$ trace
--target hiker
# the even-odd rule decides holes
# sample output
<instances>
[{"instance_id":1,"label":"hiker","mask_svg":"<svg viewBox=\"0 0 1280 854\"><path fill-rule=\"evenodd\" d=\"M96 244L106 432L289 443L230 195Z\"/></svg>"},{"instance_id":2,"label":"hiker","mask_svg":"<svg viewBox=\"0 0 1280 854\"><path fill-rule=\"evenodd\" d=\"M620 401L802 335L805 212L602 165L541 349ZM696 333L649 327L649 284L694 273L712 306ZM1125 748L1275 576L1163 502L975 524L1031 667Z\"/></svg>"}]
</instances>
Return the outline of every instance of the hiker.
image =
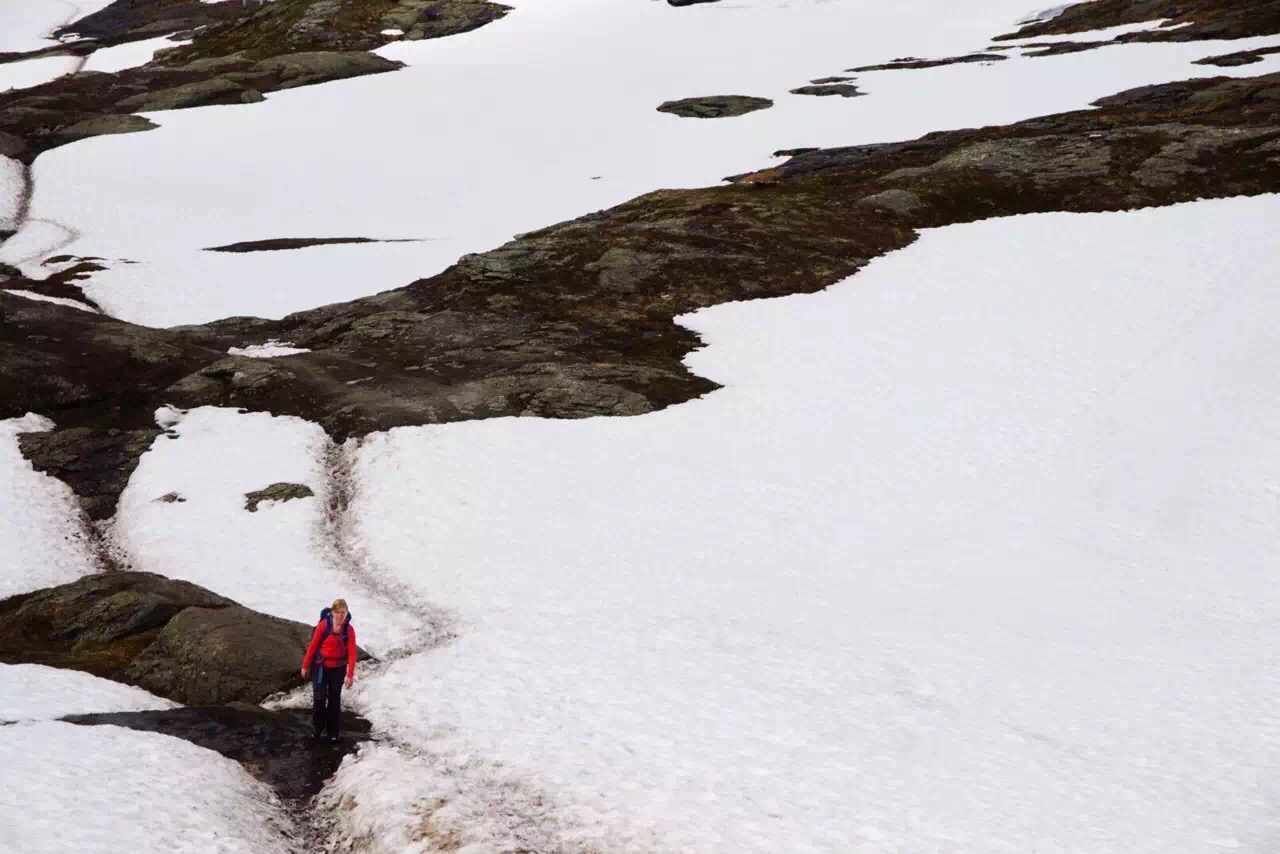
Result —
<instances>
[{"instance_id":1,"label":"hiker","mask_svg":"<svg viewBox=\"0 0 1280 854\"><path fill-rule=\"evenodd\" d=\"M301 672L303 678L307 678L314 666L313 695L313 739L320 739L326 730L330 741L336 742L340 739L341 721L341 695L344 679L347 688L352 685L356 660L356 636L346 601L340 598L321 611L321 619L314 629L302 663Z\"/></svg>"}]
</instances>

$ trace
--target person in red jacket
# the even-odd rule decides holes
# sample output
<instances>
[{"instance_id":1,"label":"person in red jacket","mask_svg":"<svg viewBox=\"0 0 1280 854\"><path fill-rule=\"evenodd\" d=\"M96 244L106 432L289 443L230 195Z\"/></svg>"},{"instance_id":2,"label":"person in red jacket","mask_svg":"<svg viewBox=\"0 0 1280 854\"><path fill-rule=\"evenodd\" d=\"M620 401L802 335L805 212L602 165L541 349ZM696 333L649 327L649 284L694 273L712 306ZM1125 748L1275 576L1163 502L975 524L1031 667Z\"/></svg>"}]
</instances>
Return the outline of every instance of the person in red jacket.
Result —
<instances>
[{"instance_id":1,"label":"person in red jacket","mask_svg":"<svg viewBox=\"0 0 1280 854\"><path fill-rule=\"evenodd\" d=\"M314 629L302 663L301 672L303 678L308 678L313 667L315 671L313 683L313 738L320 739L326 730L330 741L339 741L341 728L341 693L343 686L350 687L353 683L357 646L355 630L349 619L349 610L345 600L340 598L334 601L331 607L322 611L320 620Z\"/></svg>"}]
</instances>

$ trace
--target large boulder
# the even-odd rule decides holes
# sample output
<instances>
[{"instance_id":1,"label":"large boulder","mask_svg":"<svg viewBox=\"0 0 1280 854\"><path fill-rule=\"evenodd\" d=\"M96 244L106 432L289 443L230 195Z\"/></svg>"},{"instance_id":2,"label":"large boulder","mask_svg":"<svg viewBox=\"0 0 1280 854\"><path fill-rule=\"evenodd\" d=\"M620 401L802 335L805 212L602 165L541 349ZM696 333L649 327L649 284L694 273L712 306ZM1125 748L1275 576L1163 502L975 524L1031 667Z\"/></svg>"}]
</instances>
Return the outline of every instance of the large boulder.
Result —
<instances>
[{"instance_id":1,"label":"large boulder","mask_svg":"<svg viewBox=\"0 0 1280 854\"><path fill-rule=\"evenodd\" d=\"M145 572L106 572L64 585L0 600L0 663L34 663L79 670L140 687L183 704L217 704L236 701L256 703L270 695L299 685L298 670L312 627L259 613L196 585Z\"/></svg>"},{"instance_id":2,"label":"large boulder","mask_svg":"<svg viewBox=\"0 0 1280 854\"><path fill-rule=\"evenodd\" d=\"M773 101L767 98L738 95L717 95L692 97L665 102L658 107L658 111L691 118L710 118L735 117L773 106Z\"/></svg>"},{"instance_id":3,"label":"large boulder","mask_svg":"<svg viewBox=\"0 0 1280 854\"><path fill-rule=\"evenodd\" d=\"M122 675L123 681L186 704L205 705L237 701L255 703L274 693L300 684L298 669L311 633L311 626L266 615L238 605L218 608L189 607L177 615L161 630L154 643L136 657Z\"/></svg>"}]
</instances>

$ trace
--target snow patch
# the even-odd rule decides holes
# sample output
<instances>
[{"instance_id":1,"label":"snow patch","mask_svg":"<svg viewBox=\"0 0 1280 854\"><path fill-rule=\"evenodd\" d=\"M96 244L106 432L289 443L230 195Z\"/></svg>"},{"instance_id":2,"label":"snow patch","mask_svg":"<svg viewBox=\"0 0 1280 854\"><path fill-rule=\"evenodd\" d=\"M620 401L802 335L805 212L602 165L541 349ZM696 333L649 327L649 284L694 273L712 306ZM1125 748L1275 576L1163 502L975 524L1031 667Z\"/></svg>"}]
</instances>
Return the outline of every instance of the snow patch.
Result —
<instances>
[{"instance_id":1,"label":"snow patch","mask_svg":"<svg viewBox=\"0 0 1280 854\"><path fill-rule=\"evenodd\" d=\"M44 432L55 428L52 421L33 414L0 422L0 544L0 598L73 581L98 569L84 528L79 503L70 488L55 478L35 471L19 450L18 435L29 432Z\"/></svg>"},{"instance_id":2,"label":"snow patch","mask_svg":"<svg viewBox=\"0 0 1280 854\"><path fill-rule=\"evenodd\" d=\"M42 719L53 719L75 714L104 713L176 708L177 704L138 688L77 671L32 664L0 665L0 722Z\"/></svg>"},{"instance_id":3,"label":"snow patch","mask_svg":"<svg viewBox=\"0 0 1280 854\"><path fill-rule=\"evenodd\" d=\"M1015 22L1020 26L1024 26L1034 24L1047 22L1059 17L1064 11L1077 3L1067 3L1048 8L1031 14Z\"/></svg>"},{"instance_id":4,"label":"snow patch","mask_svg":"<svg viewBox=\"0 0 1280 854\"><path fill-rule=\"evenodd\" d=\"M293 347L291 343L273 340L269 340L263 344L257 345L251 345L243 348L233 347L227 350L229 355L264 359L310 352L310 349Z\"/></svg>"},{"instance_id":5,"label":"snow patch","mask_svg":"<svg viewBox=\"0 0 1280 854\"><path fill-rule=\"evenodd\" d=\"M65 854L70 851L123 854L290 854L284 835L288 822L267 786L250 777L236 762L177 738L111 726L88 727L59 722L38 722L0 726L0 751L5 757L5 776L12 784L0 786L0 826L5 828L5 846L25 854Z\"/></svg>"},{"instance_id":6,"label":"snow patch","mask_svg":"<svg viewBox=\"0 0 1280 854\"><path fill-rule=\"evenodd\" d=\"M158 50L190 44L190 41L174 41L165 36L98 49L87 58L83 70L113 73L144 65L152 60Z\"/></svg>"}]
</instances>

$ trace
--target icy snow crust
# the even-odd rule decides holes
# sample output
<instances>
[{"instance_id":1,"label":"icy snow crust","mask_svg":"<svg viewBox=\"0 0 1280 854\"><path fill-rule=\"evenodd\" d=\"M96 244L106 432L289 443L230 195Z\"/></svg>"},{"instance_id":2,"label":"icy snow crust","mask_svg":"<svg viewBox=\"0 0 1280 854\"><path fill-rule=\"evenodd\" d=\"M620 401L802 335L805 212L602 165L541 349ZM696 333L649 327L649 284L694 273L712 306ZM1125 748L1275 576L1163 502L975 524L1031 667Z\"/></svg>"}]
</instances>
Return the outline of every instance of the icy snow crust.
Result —
<instances>
[{"instance_id":1,"label":"icy snow crust","mask_svg":"<svg viewBox=\"0 0 1280 854\"><path fill-rule=\"evenodd\" d=\"M0 421L0 574L0 598L72 581L97 569L82 523L79 505L70 488L57 479L35 471L19 450L17 436L25 432L41 432L54 428L52 421L29 414L23 418Z\"/></svg>"},{"instance_id":2,"label":"icy snow crust","mask_svg":"<svg viewBox=\"0 0 1280 854\"><path fill-rule=\"evenodd\" d=\"M111 726L87 727L57 722L0 725L0 751L4 756L6 785L0 786L0 824L4 829L6 849L24 854L66 854L73 851L116 854L289 854L279 830L285 826L280 809L270 803L270 789L253 779L235 762L176 738Z\"/></svg>"},{"instance_id":3,"label":"icy snow crust","mask_svg":"<svg viewBox=\"0 0 1280 854\"><path fill-rule=\"evenodd\" d=\"M33 215L79 231L81 239L42 250L125 258L141 262L94 274L86 290L109 314L151 325L199 323L237 314L271 317L398 287L446 268L464 253L489 249L518 234L610 206L655 189L715 184L722 176L763 168L777 149L909 139L932 130L1000 123L1076 108L1125 88L1182 77L1265 73L1267 66L1227 69L1189 65L1192 59L1253 46L1252 42L1128 45L1122 57L1109 51L972 66L859 75L868 97L849 100L792 96L787 90L847 68L909 56L947 57L978 50L1028 12L1026 0L987 0L958 11L943 0L904 0L892 3L749 0L676 9L662 2L601 3L595 0L516 0L513 13L472 33L437 40L393 43L379 52L412 66L402 71L271 94L266 103L154 113L160 131L91 139L44 154L37 160ZM733 119L695 120L656 113L656 106L675 97L742 93L775 99L775 107ZM201 248L252 239L331 234L431 239L426 242L320 246L302 252L206 253ZM354 171L333 168L357 151L378 152ZM34 238L0 251L0 262L17 263L18 246L30 257ZM86 203L86 193L114 203Z\"/></svg>"},{"instance_id":4,"label":"icy snow crust","mask_svg":"<svg viewBox=\"0 0 1280 854\"><path fill-rule=\"evenodd\" d=\"M174 708L177 704L140 689L80 672L32 664L0 665L0 722L59 718L67 715Z\"/></svg>"}]
</instances>

